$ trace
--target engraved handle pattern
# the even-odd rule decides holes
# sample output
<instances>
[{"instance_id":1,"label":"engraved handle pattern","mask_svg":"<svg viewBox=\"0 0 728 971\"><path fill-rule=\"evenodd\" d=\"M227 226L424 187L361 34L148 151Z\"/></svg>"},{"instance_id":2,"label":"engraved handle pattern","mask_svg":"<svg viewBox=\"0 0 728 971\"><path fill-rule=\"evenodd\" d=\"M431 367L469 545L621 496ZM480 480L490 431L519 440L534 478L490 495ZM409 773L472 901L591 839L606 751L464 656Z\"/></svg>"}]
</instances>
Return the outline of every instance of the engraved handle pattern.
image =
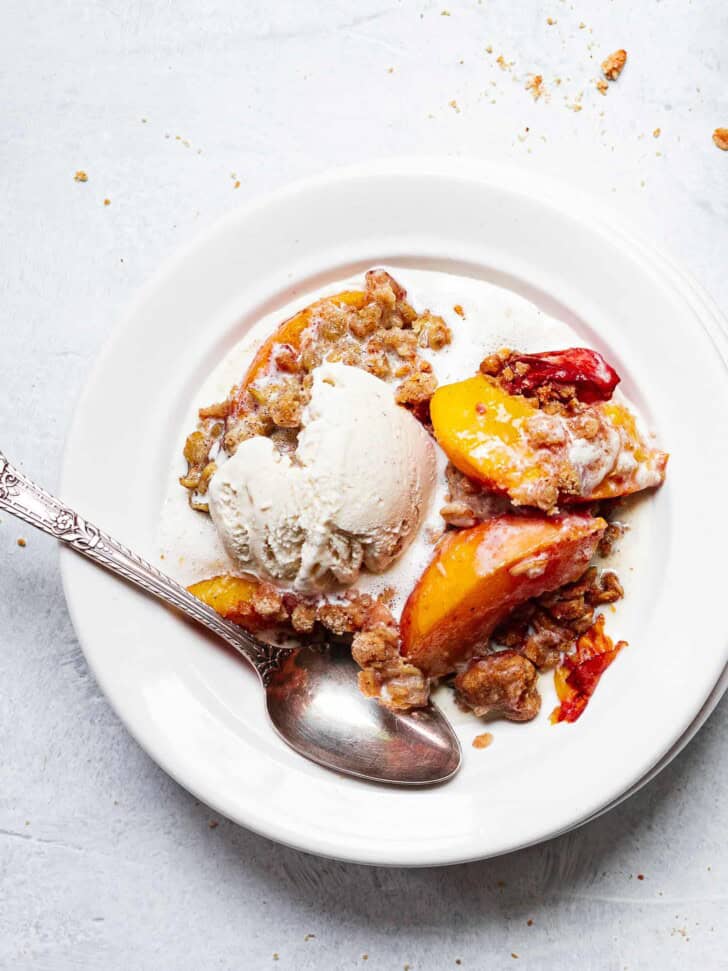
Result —
<instances>
[{"instance_id":1,"label":"engraved handle pattern","mask_svg":"<svg viewBox=\"0 0 728 971\"><path fill-rule=\"evenodd\" d=\"M174 607L221 637L247 659L256 669L264 685L268 684L271 677L291 650L267 644L254 638L241 628L225 620L211 608L188 592L185 588L73 511L14 468L0 451L0 507L33 526L55 537L83 555Z\"/></svg>"}]
</instances>

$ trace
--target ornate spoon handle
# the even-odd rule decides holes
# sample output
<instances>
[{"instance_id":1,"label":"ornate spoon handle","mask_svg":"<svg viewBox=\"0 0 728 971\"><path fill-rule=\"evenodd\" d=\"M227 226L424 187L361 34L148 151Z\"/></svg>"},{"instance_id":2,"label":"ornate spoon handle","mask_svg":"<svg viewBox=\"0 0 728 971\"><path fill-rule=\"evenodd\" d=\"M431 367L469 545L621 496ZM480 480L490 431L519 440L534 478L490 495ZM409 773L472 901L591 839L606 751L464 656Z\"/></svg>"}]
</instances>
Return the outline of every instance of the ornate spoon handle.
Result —
<instances>
[{"instance_id":1,"label":"ornate spoon handle","mask_svg":"<svg viewBox=\"0 0 728 971\"><path fill-rule=\"evenodd\" d=\"M278 648L255 639L241 628L223 619L214 610L192 595L183 587L55 498L14 468L0 451L0 507L33 526L54 537L95 562L177 609L221 637L247 659L255 668L265 685L284 657L291 653L289 649Z\"/></svg>"}]
</instances>

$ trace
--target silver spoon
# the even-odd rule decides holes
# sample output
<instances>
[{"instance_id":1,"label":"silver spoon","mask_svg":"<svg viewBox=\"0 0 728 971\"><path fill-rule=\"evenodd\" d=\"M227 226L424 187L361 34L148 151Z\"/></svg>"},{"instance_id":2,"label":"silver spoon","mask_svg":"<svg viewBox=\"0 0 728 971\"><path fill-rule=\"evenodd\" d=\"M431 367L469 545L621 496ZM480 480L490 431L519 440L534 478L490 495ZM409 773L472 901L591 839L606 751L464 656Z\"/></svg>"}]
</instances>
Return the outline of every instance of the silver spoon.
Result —
<instances>
[{"instance_id":1,"label":"silver spoon","mask_svg":"<svg viewBox=\"0 0 728 971\"><path fill-rule=\"evenodd\" d=\"M446 781L458 771L461 759L459 742L446 718L434 704L410 713L392 713L360 693L357 683L357 667L349 652L332 644L319 648L281 648L259 641L238 626L227 621L177 583L67 507L10 465L0 452L0 507L61 541L83 555L171 605L222 638L253 665L265 689L268 715L281 738L301 755L332 770L373 781L406 785L422 785Z\"/></svg>"}]
</instances>

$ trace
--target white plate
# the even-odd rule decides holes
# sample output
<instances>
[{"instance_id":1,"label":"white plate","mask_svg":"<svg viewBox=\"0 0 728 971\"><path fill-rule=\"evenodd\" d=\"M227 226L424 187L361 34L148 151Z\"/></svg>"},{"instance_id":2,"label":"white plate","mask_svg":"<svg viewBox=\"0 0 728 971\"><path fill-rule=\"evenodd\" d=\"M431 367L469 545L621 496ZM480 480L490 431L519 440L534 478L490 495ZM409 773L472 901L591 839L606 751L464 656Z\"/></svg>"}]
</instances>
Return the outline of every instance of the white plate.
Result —
<instances>
[{"instance_id":1,"label":"white plate","mask_svg":"<svg viewBox=\"0 0 728 971\"><path fill-rule=\"evenodd\" d=\"M86 515L143 553L153 556L162 494L181 415L205 375L254 320L304 291L380 262L430 267L475 275L518 292L574 326L616 361L627 393L641 406L672 455L667 484L650 502L649 547L637 594L620 606L620 634L630 641L577 724L550 726L546 717L526 726L498 725L496 743L484 752L469 748L478 724L467 716L457 716L466 754L463 770L450 784L425 791L396 790L338 777L295 756L269 730L255 678L241 663L159 606L70 553L63 553L62 570L70 611L84 651L103 690L133 735L165 770L214 809L262 834L305 850L359 862L406 865L453 863L502 853L562 832L601 811L641 782L680 742L714 691L728 659L723 603L723 558L728 528L712 502L700 503L700 496L724 495L728 484L728 443L719 430L728 411L728 389L719 316L710 303L667 262L611 224L591 201L519 173L447 162L404 162L347 171L298 185L225 218L162 271L141 295L101 356L82 397L67 445L62 494Z\"/></svg>"}]
</instances>

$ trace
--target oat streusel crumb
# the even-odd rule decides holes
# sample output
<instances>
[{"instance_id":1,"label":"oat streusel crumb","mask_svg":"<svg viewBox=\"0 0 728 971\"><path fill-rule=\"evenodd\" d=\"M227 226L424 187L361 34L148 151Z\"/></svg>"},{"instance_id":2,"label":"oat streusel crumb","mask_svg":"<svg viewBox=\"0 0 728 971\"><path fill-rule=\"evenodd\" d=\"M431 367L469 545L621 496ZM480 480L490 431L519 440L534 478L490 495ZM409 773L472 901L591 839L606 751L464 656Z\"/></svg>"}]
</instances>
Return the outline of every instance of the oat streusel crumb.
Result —
<instances>
[{"instance_id":1,"label":"oat streusel crumb","mask_svg":"<svg viewBox=\"0 0 728 971\"><path fill-rule=\"evenodd\" d=\"M618 522L610 522L600 540L597 549L598 555L604 559L613 553L617 543L627 531L627 526Z\"/></svg>"},{"instance_id":2,"label":"oat streusel crumb","mask_svg":"<svg viewBox=\"0 0 728 971\"><path fill-rule=\"evenodd\" d=\"M619 49L611 54L603 61L601 66L604 76L611 81L616 81L621 73L625 65L627 57L627 52L623 49Z\"/></svg>"},{"instance_id":3,"label":"oat streusel crumb","mask_svg":"<svg viewBox=\"0 0 728 971\"><path fill-rule=\"evenodd\" d=\"M724 151L728 151L728 128L719 127L714 130L712 138L715 145L720 149Z\"/></svg>"},{"instance_id":4,"label":"oat streusel crumb","mask_svg":"<svg viewBox=\"0 0 728 971\"><path fill-rule=\"evenodd\" d=\"M455 678L456 700L460 706L480 717L502 717L512 721L530 721L537 715L541 706L541 698L537 687L538 673L536 667L526 658L512 650L505 650L472 659L465 670Z\"/></svg>"},{"instance_id":5,"label":"oat streusel crumb","mask_svg":"<svg viewBox=\"0 0 728 971\"><path fill-rule=\"evenodd\" d=\"M615 602L623 597L624 592L616 573L609 571L599 572L595 567L589 567L580 579L557 590L530 601L516 609L494 633L493 642L519 652L540 670L552 668L557 664L562 653L571 649L578 638L594 624L596 607Z\"/></svg>"},{"instance_id":6,"label":"oat streusel crumb","mask_svg":"<svg viewBox=\"0 0 728 971\"><path fill-rule=\"evenodd\" d=\"M530 77L526 84L526 88L531 94L534 100L537 101L542 97L545 91L542 74L535 74L530 76Z\"/></svg>"}]
</instances>

